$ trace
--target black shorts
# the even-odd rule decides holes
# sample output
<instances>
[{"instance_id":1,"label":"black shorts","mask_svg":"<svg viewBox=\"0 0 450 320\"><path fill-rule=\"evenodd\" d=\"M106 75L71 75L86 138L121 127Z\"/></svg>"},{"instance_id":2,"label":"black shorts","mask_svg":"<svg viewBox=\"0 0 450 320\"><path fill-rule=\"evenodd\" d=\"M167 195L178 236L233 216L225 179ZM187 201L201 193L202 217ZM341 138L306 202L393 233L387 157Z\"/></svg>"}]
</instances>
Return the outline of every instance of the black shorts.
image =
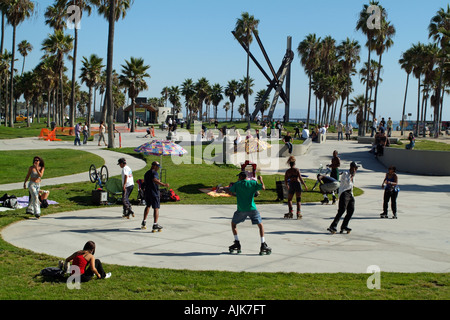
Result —
<instances>
[{"instance_id":1,"label":"black shorts","mask_svg":"<svg viewBox=\"0 0 450 320\"><path fill-rule=\"evenodd\" d=\"M160 207L160 197L158 194L157 196L148 194L144 194L144 199L146 203L146 207L151 207L154 209L159 209Z\"/></svg>"},{"instance_id":2,"label":"black shorts","mask_svg":"<svg viewBox=\"0 0 450 320\"><path fill-rule=\"evenodd\" d=\"M300 193L302 192L301 183L299 181L289 182L289 194L293 194Z\"/></svg>"}]
</instances>

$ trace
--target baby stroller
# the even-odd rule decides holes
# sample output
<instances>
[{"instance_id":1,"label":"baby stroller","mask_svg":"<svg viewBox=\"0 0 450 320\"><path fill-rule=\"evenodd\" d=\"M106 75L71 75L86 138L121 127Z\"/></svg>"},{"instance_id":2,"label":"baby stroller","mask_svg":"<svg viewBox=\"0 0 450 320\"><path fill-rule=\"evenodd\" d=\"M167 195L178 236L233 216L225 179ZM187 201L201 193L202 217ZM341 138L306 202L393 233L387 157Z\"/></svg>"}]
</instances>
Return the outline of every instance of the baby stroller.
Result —
<instances>
[{"instance_id":1,"label":"baby stroller","mask_svg":"<svg viewBox=\"0 0 450 320\"><path fill-rule=\"evenodd\" d=\"M146 205L144 193L145 185L144 186L144 181L143 179L139 179L138 181L137 179L138 189L138 195L137 197L138 205L142 205L144 206Z\"/></svg>"}]
</instances>

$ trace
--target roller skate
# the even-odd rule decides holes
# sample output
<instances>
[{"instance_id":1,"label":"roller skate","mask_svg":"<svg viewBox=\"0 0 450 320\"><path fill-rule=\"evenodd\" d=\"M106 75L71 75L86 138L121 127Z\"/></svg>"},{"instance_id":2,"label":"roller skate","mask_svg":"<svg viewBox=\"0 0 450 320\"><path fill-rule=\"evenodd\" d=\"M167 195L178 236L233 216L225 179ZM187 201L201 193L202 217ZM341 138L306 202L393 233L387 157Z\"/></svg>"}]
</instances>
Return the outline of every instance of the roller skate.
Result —
<instances>
[{"instance_id":1,"label":"roller skate","mask_svg":"<svg viewBox=\"0 0 450 320\"><path fill-rule=\"evenodd\" d=\"M229 247L229 251L231 254L234 253L240 254L241 252L241 246L239 241L234 241L234 244Z\"/></svg>"},{"instance_id":2,"label":"roller skate","mask_svg":"<svg viewBox=\"0 0 450 320\"><path fill-rule=\"evenodd\" d=\"M328 198L324 198L321 202L322 205L327 204L329 203L329 199Z\"/></svg>"},{"instance_id":3,"label":"roller skate","mask_svg":"<svg viewBox=\"0 0 450 320\"><path fill-rule=\"evenodd\" d=\"M337 197L333 195L332 201L332 205L335 205L337 200L336 198Z\"/></svg>"},{"instance_id":4,"label":"roller skate","mask_svg":"<svg viewBox=\"0 0 450 320\"><path fill-rule=\"evenodd\" d=\"M300 211L297 211L297 220L303 219L302 218L302 216Z\"/></svg>"},{"instance_id":5,"label":"roller skate","mask_svg":"<svg viewBox=\"0 0 450 320\"><path fill-rule=\"evenodd\" d=\"M259 255L270 255L272 252L272 250L265 242L261 244L261 246L260 250Z\"/></svg>"},{"instance_id":6,"label":"roller skate","mask_svg":"<svg viewBox=\"0 0 450 320\"><path fill-rule=\"evenodd\" d=\"M392 218L393 219L397 219L397 214L394 214Z\"/></svg>"},{"instance_id":7,"label":"roller skate","mask_svg":"<svg viewBox=\"0 0 450 320\"><path fill-rule=\"evenodd\" d=\"M380 218L385 219L389 218L388 217L388 214L384 212L380 214Z\"/></svg>"},{"instance_id":8,"label":"roller skate","mask_svg":"<svg viewBox=\"0 0 450 320\"><path fill-rule=\"evenodd\" d=\"M345 231L347 234L350 234L352 230L352 229L345 227L346 228L342 228L340 232L342 235Z\"/></svg>"},{"instance_id":9,"label":"roller skate","mask_svg":"<svg viewBox=\"0 0 450 320\"><path fill-rule=\"evenodd\" d=\"M154 233L158 232L162 232L163 227L158 224L154 224L152 228L152 232Z\"/></svg>"},{"instance_id":10,"label":"roller skate","mask_svg":"<svg viewBox=\"0 0 450 320\"><path fill-rule=\"evenodd\" d=\"M331 226L327 229L331 234L336 234L337 233L337 229Z\"/></svg>"},{"instance_id":11,"label":"roller skate","mask_svg":"<svg viewBox=\"0 0 450 320\"><path fill-rule=\"evenodd\" d=\"M146 225L146 221L142 221L141 228L141 230L146 230L147 229Z\"/></svg>"},{"instance_id":12,"label":"roller skate","mask_svg":"<svg viewBox=\"0 0 450 320\"><path fill-rule=\"evenodd\" d=\"M284 219L293 219L293 214L294 213L290 212L284 215Z\"/></svg>"}]
</instances>

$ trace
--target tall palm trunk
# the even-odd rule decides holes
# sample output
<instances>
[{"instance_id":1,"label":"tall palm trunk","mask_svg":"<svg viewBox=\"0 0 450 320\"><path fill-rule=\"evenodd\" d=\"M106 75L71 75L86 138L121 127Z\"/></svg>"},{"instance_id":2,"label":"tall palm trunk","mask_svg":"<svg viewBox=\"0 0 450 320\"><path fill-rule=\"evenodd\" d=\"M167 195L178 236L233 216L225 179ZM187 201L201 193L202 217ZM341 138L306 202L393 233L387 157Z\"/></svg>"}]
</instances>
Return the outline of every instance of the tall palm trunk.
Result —
<instances>
[{"instance_id":1,"label":"tall palm trunk","mask_svg":"<svg viewBox=\"0 0 450 320\"><path fill-rule=\"evenodd\" d=\"M309 78L309 91L308 104L307 119L306 124L307 128L309 128L310 118L311 99L312 97L312 74L310 71Z\"/></svg>"},{"instance_id":2,"label":"tall palm trunk","mask_svg":"<svg viewBox=\"0 0 450 320\"><path fill-rule=\"evenodd\" d=\"M377 78L375 86L374 106L373 111L373 122L375 118L376 118L377 104L378 89L380 77L381 70L382 54L380 54L379 59L377 74Z\"/></svg>"},{"instance_id":3,"label":"tall palm trunk","mask_svg":"<svg viewBox=\"0 0 450 320\"><path fill-rule=\"evenodd\" d=\"M74 31L74 41L73 60L72 81L71 95L70 110L70 127L74 127L76 119L75 118L76 113L75 102L75 95L76 73L77 57L78 35L78 30L75 26Z\"/></svg>"},{"instance_id":4,"label":"tall palm trunk","mask_svg":"<svg viewBox=\"0 0 450 320\"><path fill-rule=\"evenodd\" d=\"M368 110L368 104L369 84L370 80L369 78L371 62L371 38L369 35L368 52L368 64L367 68L368 72L368 79L366 79L365 99L364 109L362 126L361 135L365 136L366 128L366 122Z\"/></svg>"},{"instance_id":5,"label":"tall palm trunk","mask_svg":"<svg viewBox=\"0 0 450 320\"><path fill-rule=\"evenodd\" d=\"M409 81L410 73L407 73L407 78L405 92L403 107L402 115L401 126L401 136L405 135L404 134L404 122L405 118L406 106L407 97Z\"/></svg>"},{"instance_id":6,"label":"tall palm trunk","mask_svg":"<svg viewBox=\"0 0 450 320\"><path fill-rule=\"evenodd\" d=\"M108 148L114 148L113 116L114 110L112 88L113 57L114 42L115 22L116 0L110 0L109 25L108 41L107 64L107 83L106 87L107 107L108 115L107 113L108 135ZM132 132L134 132L134 119L132 125Z\"/></svg>"},{"instance_id":7,"label":"tall palm trunk","mask_svg":"<svg viewBox=\"0 0 450 320\"><path fill-rule=\"evenodd\" d=\"M10 102L9 111L10 127L13 128L14 126L14 121L13 116L14 118L14 110L13 106L14 102L14 72L15 52L16 32L16 26L13 26L13 30L12 51L11 69L10 80L10 91L9 104Z\"/></svg>"},{"instance_id":8,"label":"tall palm trunk","mask_svg":"<svg viewBox=\"0 0 450 320\"><path fill-rule=\"evenodd\" d=\"M415 131L415 135L418 136L419 134L419 125L420 107L420 88L421 80L419 75L418 82L418 94L417 111L417 118Z\"/></svg>"}]
</instances>

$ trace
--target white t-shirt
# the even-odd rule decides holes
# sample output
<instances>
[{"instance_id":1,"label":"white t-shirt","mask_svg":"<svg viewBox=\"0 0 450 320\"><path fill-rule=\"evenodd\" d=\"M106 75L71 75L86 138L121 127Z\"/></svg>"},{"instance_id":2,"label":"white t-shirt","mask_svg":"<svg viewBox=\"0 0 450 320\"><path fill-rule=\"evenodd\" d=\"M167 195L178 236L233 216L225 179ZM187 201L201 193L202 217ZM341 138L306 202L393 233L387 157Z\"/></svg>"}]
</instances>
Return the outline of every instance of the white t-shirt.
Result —
<instances>
[{"instance_id":1,"label":"white t-shirt","mask_svg":"<svg viewBox=\"0 0 450 320\"><path fill-rule=\"evenodd\" d=\"M124 184L125 176L127 177L127 181L125 187L134 186L134 183L132 171L129 166L124 166L124 168L122 170L122 185Z\"/></svg>"}]
</instances>

